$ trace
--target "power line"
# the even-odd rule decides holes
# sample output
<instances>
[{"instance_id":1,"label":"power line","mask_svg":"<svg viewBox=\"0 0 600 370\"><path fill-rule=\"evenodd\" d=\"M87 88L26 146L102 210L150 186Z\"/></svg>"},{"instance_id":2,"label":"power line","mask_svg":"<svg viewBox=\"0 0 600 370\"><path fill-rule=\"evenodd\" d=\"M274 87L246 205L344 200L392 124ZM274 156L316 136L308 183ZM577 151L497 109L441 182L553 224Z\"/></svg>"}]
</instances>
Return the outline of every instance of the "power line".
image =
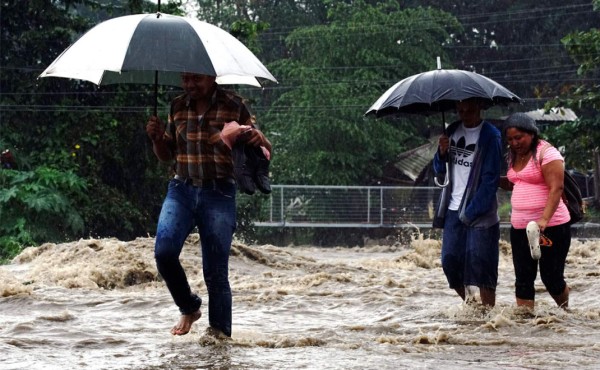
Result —
<instances>
[{"instance_id":1,"label":"power line","mask_svg":"<svg viewBox=\"0 0 600 370\"><path fill-rule=\"evenodd\" d=\"M540 71L551 69L559 73L561 69L565 69L565 73L575 72L580 65L573 63L565 64L558 66L541 66L541 62L550 61L555 62L557 58L535 57L530 58L506 59L496 59L487 61L465 62L466 65L487 65L492 66L496 64L502 64L520 62L535 63L534 67L529 68L505 69L486 73L488 77L500 75L504 75L515 72L520 72L520 75L535 75L540 73ZM19 95L52 95L75 94L97 94L101 95L130 94L134 94L149 93L144 90L120 91L107 91L95 90L91 92L85 91L47 92L14 93L10 92L1 92L0 96ZM347 66L317 67L304 67L303 70L322 71L344 71L377 69L390 68L397 68L396 64L391 65L369 65ZM275 90L283 88L298 87L298 84L288 86L281 84L271 86L266 86L261 89L268 90ZM167 90L162 93L173 94L181 93L182 89L174 90ZM242 88L242 90L248 90L248 88ZM253 91L257 88L251 88Z\"/></svg>"},{"instance_id":2,"label":"power line","mask_svg":"<svg viewBox=\"0 0 600 370\"><path fill-rule=\"evenodd\" d=\"M465 64L474 65L486 64L488 65L523 62L524 63L529 63L533 62L537 64L540 62L550 61L555 62L557 56L554 55L550 57L539 57L521 58L505 59L479 60L470 62L465 60ZM373 68L394 68L398 66L395 64L391 64L389 65L364 65L342 66L336 66L302 67L306 70L324 71L343 70L356 70L361 69L361 70ZM32 70L32 67L14 67L0 66L0 71L19 71L23 69ZM592 57L600 55L600 53L590 53L583 56ZM572 63L571 64L567 64L564 66L580 66L577 64ZM41 73L42 69L38 67L36 73ZM177 91L181 89L174 88L171 90L166 91ZM535 46L531 45L523 44L522 47ZM541 67L537 66L530 69L535 70ZM503 45L498 48L504 48ZM451 47L447 47L446 49L451 49ZM469 47L461 47L465 49ZM564 58L568 58L566 54Z\"/></svg>"},{"instance_id":3,"label":"power line","mask_svg":"<svg viewBox=\"0 0 600 370\"><path fill-rule=\"evenodd\" d=\"M87 113L92 112L105 112L109 111L117 113L121 113L123 112L128 113L147 112L151 111L151 107L147 106L88 106L90 105L80 106L73 105L69 106L61 105L41 105L37 104L33 105L21 104L23 105L0 105L0 111L7 112L83 112Z\"/></svg>"},{"instance_id":4,"label":"power line","mask_svg":"<svg viewBox=\"0 0 600 370\"><path fill-rule=\"evenodd\" d=\"M121 107L117 106L84 106L44 105L0 105L0 112L45 112L78 113L145 113L150 114L152 108L148 106L125 106ZM271 114L286 114L290 112L303 112L308 113L317 111L324 112L331 112L346 111L350 109L367 109L372 103L370 100L363 105L349 104L323 105L300 106L286 105L267 106L257 105L252 106L253 110L259 112L268 112ZM526 103L545 102L550 98L544 97L525 97L521 99ZM600 81L599 78L594 81Z\"/></svg>"},{"instance_id":5,"label":"power line","mask_svg":"<svg viewBox=\"0 0 600 370\"><path fill-rule=\"evenodd\" d=\"M432 17L424 20L407 23L399 22L397 23L393 22L382 24L375 24L371 22L366 22L362 23L356 22L345 24L337 24L335 26L344 27L345 34L356 32L361 35L367 34L370 36L380 34L389 34L391 30L397 29L402 31L401 26L410 26L411 31L416 32L426 31L432 29L439 29L438 25L431 25L431 21L436 21L436 17ZM462 27L466 29L480 25L484 25L489 29L491 25L503 23L531 21L537 19L547 19L549 14L557 10L570 8L571 6L547 8L535 9L542 12L538 15L534 15L535 11L530 10L526 10L519 12L509 12L487 13L493 14L498 18L492 19L483 19L480 21L464 22L465 17L456 17ZM588 14L593 10L592 5L588 4L581 4L580 7L586 7L589 9L583 9L579 11L560 13L561 17L570 16L576 16L584 14ZM281 37L270 37L280 35L266 31L260 35L261 39L266 40L279 40ZM309 40L322 38L322 34L315 34L296 38L296 40ZM318 24L304 28L309 30L311 27L326 26L331 26L331 24L322 25ZM524 15L519 18L511 17L511 15ZM301 27L291 28L291 30L302 29ZM447 18L437 18L437 20L444 20ZM482 16L477 18L484 18Z\"/></svg>"},{"instance_id":6,"label":"power line","mask_svg":"<svg viewBox=\"0 0 600 370\"><path fill-rule=\"evenodd\" d=\"M531 9L507 11L482 13L477 13L453 16L459 20L480 19L494 17L502 18L525 14L530 15L533 13L542 13L535 18L548 18L548 14L552 14L564 10L586 8L581 12L586 13L594 9L591 3L588 1L584 3L565 5L553 7L536 7L535 9ZM285 35L299 27L281 27L270 29L260 34L262 35ZM411 24L426 24L430 21L428 20L412 22ZM404 23L389 23L390 26L396 26ZM331 25L331 22L323 24L315 25L316 26L322 25L327 26ZM369 22L365 22L364 24L373 25ZM490 19L486 19L486 24ZM449 11L445 13L452 14Z\"/></svg>"},{"instance_id":7,"label":"power line","mask_svg":"<svg viewBox=\"0 0 600 370\"><path fill-rule=\"evenodd\" d=\"M566 64L561 66L522 68L489 72L484 75L491 77L495 77L502 81L516 84L535 83L584 82L595 82L599 79L588 79L576 77L566 78L531 79L531 77L542 76L550 74L575 74L578 64ZM573 4L564 6L501 12L482 13L458 16L457 18L464 21L467 27L479 23L475 22L469 23L469 20L480 19L493 16L500 17L500 21L513 22L525 19L536 19L545 18L549 12L557 12L561 10L574 10L566 15L580 14L584 12L577 9L585 8L591 10L591 3ZM539 63L547 61L555 61L557 58L535 58L526 58L465 62L466 65L490 65L510 63ZM75 94L79 95L86 94L91 95L98 94L102 95L117 94L138 94L148 92L138 90L125 93L123 91L115 92L97 91L91 92L82 91L57 93L11 93L1 92L0 96L5 97L13 95L62 95ZM268 86L264 87L264 91L308 87L325 87L351 83L347 81L331 81L322 83L306 85L300 84ZM306 68L318 71L345 70L352 70L378 68L395 68L395 64L386 66L341 66ZM556 44L536 44L500 45L499 48L563 47L558 43ZM34 71L41 72L41 68L29 67L0 67L0 71L21 71L30 73ZM125 112L139 112L141 108L137 107L92 107L98 110L113 109L119 109ZM478 49L489 46L474 46L452 45L446 49ZM357 81L361 83L370 83L391 84L398 81ZM34 110L46 109L42 107L28 106ZM553 68L554 72L542 72L547 68ZM1 106L0 110L7 111L9 106ZM71 111L72 107L64 107L62 111ZM513 18L524 14L526 18ZM394 24L387 24L386 27L390 28ZM237 90L248 91L248 89L241 88ZM510 16L515 16L511 19L506 18ZM88 111L93 108L85 107ZM367 23L361 27L368 27ZM538 12L541 16L535 16ZM562 67L565 71L559 71ZM427 20L421 23L426 24Z\"/></svg>"}]
</instances>

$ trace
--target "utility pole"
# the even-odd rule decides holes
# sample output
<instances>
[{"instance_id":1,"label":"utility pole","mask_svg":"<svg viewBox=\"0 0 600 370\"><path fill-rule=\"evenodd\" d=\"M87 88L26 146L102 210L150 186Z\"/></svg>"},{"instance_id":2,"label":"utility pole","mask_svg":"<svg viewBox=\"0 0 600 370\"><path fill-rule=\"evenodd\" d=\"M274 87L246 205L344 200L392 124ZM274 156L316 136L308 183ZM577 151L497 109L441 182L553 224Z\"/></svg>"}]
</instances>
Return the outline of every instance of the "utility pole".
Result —
<instances>
[{"instance_id":1,"label":"utility pole","mask_svg":"<svg viewBox=\"0 0 600 370\"><path fill-rule=\"evenodd\" d=\"M593 178L594 182L593 186L594 190L594 198L593 202L596 207L600 206L600 151L597 146L593 151L594 166L593 171Z\"/></svg>"}]
</instances>

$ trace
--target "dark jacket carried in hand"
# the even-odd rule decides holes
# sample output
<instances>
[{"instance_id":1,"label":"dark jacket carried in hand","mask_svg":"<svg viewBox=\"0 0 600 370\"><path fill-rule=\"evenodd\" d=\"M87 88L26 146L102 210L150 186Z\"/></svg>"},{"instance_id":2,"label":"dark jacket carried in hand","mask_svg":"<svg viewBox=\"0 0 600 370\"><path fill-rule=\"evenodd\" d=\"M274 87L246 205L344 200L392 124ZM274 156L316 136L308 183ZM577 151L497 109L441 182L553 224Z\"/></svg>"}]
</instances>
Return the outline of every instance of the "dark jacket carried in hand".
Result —
<instances>
[{"instance_id":1,"label":"dark jacket carried in hand","mask_svg":"<svg viewBox=\"0 0 600 370\"><path fill-rule=\"evenodd\" d=\"M263 152L261 147L249 145L243 142L238 141L233 145L232 152L234 167L234 173L239 190L244 193L250 195L254 194L257 188L263 193L267 194L271 193L269 177L269 166L270 162Z\"/></svg>"}]
</instances>

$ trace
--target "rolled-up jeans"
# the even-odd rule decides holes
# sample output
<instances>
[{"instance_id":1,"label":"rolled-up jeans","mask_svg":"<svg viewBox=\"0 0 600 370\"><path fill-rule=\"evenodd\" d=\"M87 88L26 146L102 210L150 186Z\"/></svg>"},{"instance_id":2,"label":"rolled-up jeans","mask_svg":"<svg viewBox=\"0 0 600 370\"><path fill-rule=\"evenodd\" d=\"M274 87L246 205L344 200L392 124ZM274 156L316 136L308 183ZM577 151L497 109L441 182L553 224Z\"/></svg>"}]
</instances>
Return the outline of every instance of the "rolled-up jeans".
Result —
<instances>
[{"instance_id":1,"label":"rolled-up jeans","mask_svg":"<svg viewBox=\"0 0 600 370\"><path fill-rule=\"evenodd\" d=\"M203 274L208 293L208 318L210 326L220 330L227 336L231 336L232 316L232 296L228 276L228 266L230 249L236 222L236 207L235 203L236 187L235 183L223 182L197 186L173 178L169 183L167 195L164 201L158 222L155 249L155 256L157 267L181 313L190 314L198 310L201 304L201 299L191 291L185 272L180 262L179 257L186 239L197 225L200 234Z\"/></svg>"}]
</instances>

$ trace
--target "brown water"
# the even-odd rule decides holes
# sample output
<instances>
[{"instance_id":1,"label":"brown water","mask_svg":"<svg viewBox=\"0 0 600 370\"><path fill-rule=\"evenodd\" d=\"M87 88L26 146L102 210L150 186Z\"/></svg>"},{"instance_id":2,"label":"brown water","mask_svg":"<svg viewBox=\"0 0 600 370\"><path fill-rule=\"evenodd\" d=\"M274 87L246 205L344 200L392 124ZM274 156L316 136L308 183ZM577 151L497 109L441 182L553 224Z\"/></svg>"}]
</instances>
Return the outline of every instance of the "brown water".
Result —
<instances>
[{"instance_id":1,"label":"brown water","mask_svg":"<svg viewBox=\"0 0 600 370\"><path fill-rule=\"evenodd\" d=\"M508 243L502 242L497 306L489 312L464 305L448 287L439 263L440 242L419 237L410 243L359 248L280 247L233 243L230 274L234 298L233 340L222 342L205 333L206 318L202 317L187 336L174 337L169 332L179 315L163 283L158 279L153 257L153 239L146 238L127 243L114 240L85 240L61 245L49 244L25 250L12 264L0 268L0 369L403 369L476 369L593 369L600 368L600 242L574 240L566 269L566 277L571 287L571 310L567 312L557 308L538 280L535 315L514 308L513 272ZM191 237L182 257L193 288L206 299L196 235Z\"/></svg>"}]
</instances>

